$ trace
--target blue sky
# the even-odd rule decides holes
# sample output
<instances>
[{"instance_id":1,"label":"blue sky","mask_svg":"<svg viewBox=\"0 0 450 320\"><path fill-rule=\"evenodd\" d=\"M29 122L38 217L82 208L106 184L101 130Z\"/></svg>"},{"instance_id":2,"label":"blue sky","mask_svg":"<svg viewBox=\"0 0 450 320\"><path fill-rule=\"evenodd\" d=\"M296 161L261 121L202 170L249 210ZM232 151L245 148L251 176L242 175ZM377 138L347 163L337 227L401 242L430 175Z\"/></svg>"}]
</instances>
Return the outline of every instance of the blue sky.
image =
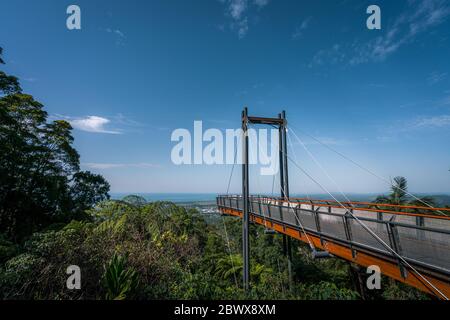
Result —
<instances>
[{"instance_id":1,"label":"blue sky","mask_svg":"<svg viewBox=\"0 0 450 320\"><path fill-rule=\"evenodd\" d=\"M170 160L172 131L177 128L192 129L194 120L203 120L205 128L236 128L240 126L240 113L243 106L248 106L252 115L274 116L282 109L286 110L290 126L297 131L310 150L345 192L382 192L388 188L385 184L311 141L303 132L313 135L386 178L402 175L408 178L411 191L417 192L450 192L450 2L437 0L413 1L295 1L251 0L141 1L60 0L46 1L0 0L0 45L5 49L6 71L19 77L24 90L43 103L52 119L68 119L74 127L75 145L80 152L82 168L103 174L110 182L113 192L226 192L231 165L174 166ZM293 143L297 161L331 191L337 191L337 187L327 179L299 145ZM322 191L291 165L290 180L292 192L320 193ZM72 3L81 7L82 29L69 31L66 27L66 9ZM381 7L382 30L368 30L366 9L372 3ZM252 192L271 192L272 178L256 176L258 171L252 168ZM231 191L240 192L239 167L232 180Z\"/></svg>"}]
</instances>

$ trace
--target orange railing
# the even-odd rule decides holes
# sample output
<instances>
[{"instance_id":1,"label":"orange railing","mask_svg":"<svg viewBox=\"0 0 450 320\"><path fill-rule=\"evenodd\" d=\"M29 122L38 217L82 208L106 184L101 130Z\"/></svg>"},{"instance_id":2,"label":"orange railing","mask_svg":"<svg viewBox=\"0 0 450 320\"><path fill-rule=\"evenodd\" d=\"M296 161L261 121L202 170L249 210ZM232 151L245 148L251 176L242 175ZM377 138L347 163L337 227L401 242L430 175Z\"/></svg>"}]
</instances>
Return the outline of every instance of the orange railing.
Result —
<instances>
[{"instance_id":1,"label":"orange railing","mask_svg":"<svg viewBox=\"0 0 450 320\"><path fill-rule=\"evenodd\" d=\"M318 207L323 207L343 209L344 208L348 210L362 210L372 212L419 217L431 217L437 219L450 220L450 208L440 208L420 206L397 205L381 203L361 202L354 201L350 202L346 201L324 200L319 199L297 198L290 198L289 201L274 197L259 197L258 195L257 199L262 199L295 204L301 204L312 205ZM385 208L393 208L391 210Z\"/></svg>"}]
</instances>

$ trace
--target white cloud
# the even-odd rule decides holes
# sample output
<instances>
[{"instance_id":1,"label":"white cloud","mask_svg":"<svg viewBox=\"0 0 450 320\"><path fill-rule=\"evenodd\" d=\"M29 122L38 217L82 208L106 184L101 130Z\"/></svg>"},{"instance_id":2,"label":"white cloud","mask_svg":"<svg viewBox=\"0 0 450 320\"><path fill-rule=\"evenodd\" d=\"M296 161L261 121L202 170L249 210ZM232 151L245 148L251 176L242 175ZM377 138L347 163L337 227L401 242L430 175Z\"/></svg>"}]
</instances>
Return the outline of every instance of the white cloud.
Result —
<instances>
[{"instance_id":1,"label":"white cloud","mask_svg":"<svg viewBox=\"0 0 450 320\"><path fill-rule=\"evenodd\" d=\"M104 127L111 122L109 119L97 116L86 116L88 117L77 119L68 119L69 123L76 129L83 131L95 133L119 134L122 132L115 130L109 130Z\"/></svg>"},{"instance_id":2,"label":"white cloud","mask_svg":"<svg viewBox=\"0 0 450 320\"><path fill-rule=\"evenodd\" d=\"M104 170L120 168L159 168L160 166L155 164L149 163L83 163L82 165L88 168L93 169L100 170Z\"/></svg>"},{"instance_id":3,"label":"white cloud","mask_svg":"<svg viewBox=\"0 0 450 320\"><path fill-rule=\"evenodd\" d=\"M119 29L115 29L107 28L105 31L109 33L114 34L116 37L116 45L124 45L124 42L126 38L125 34L120 30Z\"/></svg>"},{"instance_id":4,"label":"white cloud","mask_svg":"<svg viewBox=\"0 0 450 320\"><path fill-rule=\"evenodd\" d=\"M332 48L329 50L319 50L314 56L312 61L309 65L309 67L316 65L332 64L343 63L347 57L347 56L342 48L342 46L338 44L334 44Z\"/></svg>"},{"instance_id":5,"label":"white cloud","mask_svg":"<svg viewBox=\"0 0 450 320\"><path fill-rule=\"evenodd\" d=\"M266 6L269 2L269 0L254 0L255 5L257 5L257 6L262 8L262 7Z\"/></svg>"},{"instance_id":6,"label":"white cloud","mask_svg":"<svg viewBox=\"0 0 450 320\"><path fill-rule=\"evenodd\" d=\"M445 79L447 77L447 73L445 72L439 72L435 71L431 73L427 79L427 81L429 85L433 85L438 83Z\"/></svg>"},{"instance_id":7,"label":"white cloud","mask_svg":"<svg viewBox=\"0 0 450 320\"><path fill-rule=\"evenodd\" d=\"M444 22L450 14L450 8L449 4L442 0L410 0L408 8L390 25L388 24L382 26L381 35L370 41L362 43L355 41L352 43L343 44L340 46L342 50L335 50L334 48L318 51L310 65L327 63L329 64L345 62L351 65L356 65L371 62L383 61L402 47L414 41L415 37ZM344 51L348 53L343 62L342 55ZM336 59L331 58L337 55Z\"/></svg>"},{"instance_id":8,"label":"white cloud","mask_svg":"<svg viewBox=\"0 0 450 320\"><path fill-rule=\"evenodd\" d=\"M440 115L442 116L426 117L418 118L414 123L414 127L419 128L440 128L448 126L450 126L450 115Z\"/></svg>"},{"instance_id":9,"label":"white cloud","mask_svg":"<svg viewBox=\"0 0 450 320\"><path fill-rule=\"evenodd\" d=\"M352 144L352 142L348 140L342 139L338 139L331 137L315 137L315 139L309 138L302 139L303 144L309 146L319 145L321 144L338 146L342 146ZM301 143L295 140L293 140L293 144L296 145L301 145Z\"/></svg>"},{"instance_id":10,"label":"white cloud","mask_svg":"<svg viewBox=\"0 0 450 320\"><path fill-rule=\"evenodd\" d=\"M426 31L430 28L436 26L444 21L450 13L450 8L445 1L439 0L409 0L409 9L404 12L396 19L392 26L387 26L389 31L385 36L381 36L370 42L356 48L356 55L350 64L357 64L372 61L378 61L386 59L390 55L397 51L402 46L413 41L418 34Z\"/></svg>"},{"instance_id":11,"label":"white cloud","mask_svg":"<svg viewBox=\"0 0 450 320\"><path fill-rule=\"evenodd\" d=\"M298 39L302 37L304 32L308 27L310 23L312 18L310 17L309 17L302 21L302 23L298 26L297 26L292 36L293 39Z\"/></svg>"},{"instance_id":12,"label":"white cloud","mask_svg":"<svg viewBox=\"0 0 450 320\"><path fill-rule=\"evenodd\" d=\"M240 39L244 38L247 33L249 29L248 24L248 19L247 18L237 21L236 26L237 26L238 34L239 39Z\"/></svg>"},{"instance_id":13,"label":"white cloud","mask_svg":"<svg viewBox=\"0 0 450 320\"><path fill-rule=\"evenodd\" d=\"M249 30L249 15L252 8L261 9L268 5L269 0L252 0L254 1L246 0L219 0L222 4L226 5L226 15L231 18L230 26L231 30L236 31L240 40L245 37Z\"/></svg>"},{"instance_id":14,"label":"white cloud","mask_svg":"<svg viewBox=\"0 0 450 320\"><path fill-rule=\"evenodd\" d=\"M229 11L233 19L237 20L241 19L242 15L245 11L247 8L247 0L231 0L229 6Z\"/></svg>"}]
</instances>

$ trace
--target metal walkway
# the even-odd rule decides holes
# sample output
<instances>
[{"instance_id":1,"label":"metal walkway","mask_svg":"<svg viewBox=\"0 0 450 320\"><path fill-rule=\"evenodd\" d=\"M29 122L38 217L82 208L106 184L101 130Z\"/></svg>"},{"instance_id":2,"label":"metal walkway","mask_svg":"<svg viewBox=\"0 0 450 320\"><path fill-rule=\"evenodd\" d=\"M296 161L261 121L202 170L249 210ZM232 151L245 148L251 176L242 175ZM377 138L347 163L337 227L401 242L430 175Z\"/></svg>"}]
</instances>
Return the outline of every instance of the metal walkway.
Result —
<instances>
[{"instance_id":1,"label":"metal walkway","mask_svg":"<svg viewBox=\"0 0 450 320\"><path fill-rule=\"evenodd\" d=\"M429 285L415 273L369 232L347 211L351 212L445 295L450 297L450 209L439 209L358 202L341 202L346 209L334 201L321 200L291 199L287 201L278 198L255 196L249 196L249 220L281 233L305 242L312 240L315 247L325 250L335 256L365 267L377 265L383 274L429 293L436 295ZM217 204L221 213L242 217L243 199L240 195L225 195L217 197ZM449 213L449 216L436 216L437 212Z\"/></svg>"}]
</instances>

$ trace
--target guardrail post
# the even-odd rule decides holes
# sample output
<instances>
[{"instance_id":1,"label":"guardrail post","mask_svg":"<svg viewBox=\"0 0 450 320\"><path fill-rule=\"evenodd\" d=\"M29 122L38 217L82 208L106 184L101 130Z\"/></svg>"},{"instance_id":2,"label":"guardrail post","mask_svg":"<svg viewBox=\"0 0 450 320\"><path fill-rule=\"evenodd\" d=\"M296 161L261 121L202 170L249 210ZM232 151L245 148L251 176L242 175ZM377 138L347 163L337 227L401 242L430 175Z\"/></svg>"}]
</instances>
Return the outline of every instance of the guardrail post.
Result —
<instances>
[{"instance_id":1,"label":"guardrail post","mask_svg":"<svg viewBox=\"0 0 450 320\"><path fill-rule=\"evenodd\" d=\"M392 222L388 222L387 225L389 238L391 246L392 249L399 255L403 254L402 253L400 242L400 239L397 228ZM400 273L403 278L406 278L407 275L406 270L402 262L398 257L394 255L397 259L399 268L400 269Z\"/></svg>"},{"instance_id":2,"label":"guardrail post","mask_svg":"<svg viewBox=\"0 0 450 320\"><path fill-rule=\"evenodd\" d=\"M381 212L377 212L377 220L383 221L383 213Z\"/></svg>"},{"instance_id":3,"label":"guardrail post","mask_svg":"<svg viewBox=\"0 0 450 320\"><path fill-rule=\"evenodd\" d=\"M321 244L323 245L322 233L321 230L319 214L320 207L314 210L314 206L312 206L313 210L312 211L314 216L317 232L318 232Z\"/></svg>"},{"instance_id":4,"label":"guardrail post","mask_svg":"<svg viewBox=\"0 0 450 320\"><path fill-rule=\"evenodd\" d=\"M294 210L294 214L295 222L297 226L300 226L300 216L299 211L301 210L300 205L299 203L295 208L293 208Z\"/></svg>"},{"instance_id":5,"label":"guardrail post","mask_svg":"<svg viewBox=\"0 0 450 320\"><path fill-rule=\"evenodd\" d=\"M425 227L425 218L421 216L416 216L416 225L420 227ZM424 230L422 230L418 228L416 231L418 239L423 240L425 240L425 234Z\"/></svg>"},{"instance_id":6,"label":"guardrail post","mask_svg":"<svg viewBox=\"0 0 450 320\"><path fill-rule=\"evenodd\" d=\"M265 214L263 212L261 204L261 199L258 199L258 205L259 211L259 215L265 218ZM267 228L266 221L264 218L264 227Z\"/></svg>"},{"instance_id":7,"label":"guardrail post","mask_svg":"<svg viewBox=\"0 0 450 320\"><path fill-rule=\"evenodd\" d=\"M355 258L356 256L356 250L353 249L353 237L349 220L352 219L350 213L349 215L347 211L343 217L343 221L345 230L346 238L349 242L350 248L352 253L352 257Z\"/></svg>"},{"instance_id":8,"label":"guardrail post","mask_svg":"<svg viewBox=\"0 0 450 320\"><path fill-rule=\"evenodd\" d=\"M381 212L377 212L377 220L379 221L383 221L383 213ZM383 224L381 224L381 223L377 225L377 230L380 232L382 232Z\"/></svg>"}]
</instances>

